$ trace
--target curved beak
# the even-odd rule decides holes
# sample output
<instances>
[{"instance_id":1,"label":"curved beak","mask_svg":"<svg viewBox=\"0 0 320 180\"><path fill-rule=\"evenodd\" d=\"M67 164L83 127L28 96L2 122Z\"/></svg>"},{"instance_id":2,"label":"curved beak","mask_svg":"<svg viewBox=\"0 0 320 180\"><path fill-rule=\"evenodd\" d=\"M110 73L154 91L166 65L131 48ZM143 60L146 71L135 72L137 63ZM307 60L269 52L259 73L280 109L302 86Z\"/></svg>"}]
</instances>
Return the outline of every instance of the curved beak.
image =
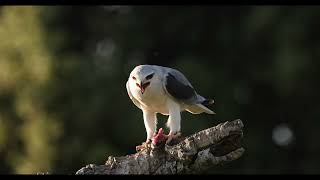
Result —
<instances>
[{"instance_id":1,"label":"curved beak","mask_svg":"<svg viewBox=\"0 0 320 180\"><path fill-rule=\"evenodd\" d=\"M147 83L140 82L139 87L142 94L144 94L144 93L146 89L150 84L150 82L145 82Z\"/></svg>"},{"instance_id":2,"label":"curved beak","mask_svg":"<svg viewBox=\"0 0 320 180\"><path fill-rule=\"evenodd\" d=\"M140 86L140 90L142 94L145 92L145 89L143 85L144 85L141 81Z\"/></svg>"}]
</instances>

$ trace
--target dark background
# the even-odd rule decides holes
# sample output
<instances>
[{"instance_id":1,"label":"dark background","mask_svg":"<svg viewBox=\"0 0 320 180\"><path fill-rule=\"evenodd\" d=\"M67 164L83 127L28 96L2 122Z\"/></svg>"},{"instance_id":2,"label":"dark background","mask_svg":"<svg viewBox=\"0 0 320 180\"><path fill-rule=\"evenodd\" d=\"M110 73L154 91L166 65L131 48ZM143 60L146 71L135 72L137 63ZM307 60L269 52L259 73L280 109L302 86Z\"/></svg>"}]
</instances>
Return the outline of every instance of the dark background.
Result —
<instances>
[{"instance_id":1,"label":"dark background","mask_svg":"<svg viewBox=\"0 0 320 180\"><path fill-rule=\"evenodd\" d=\"M319 92L320 60L320 7L296 6L291 7L281 6L171 6L92 6L88 7L56 6L47 7L43 6L1 6L0 11L0 174L45 172L63 174L72 174L88 163L103 164L109 155L121 156L135 152L135 146L145 140L146 135L142 118L142 113L129 99L125 86L129 73L137 64L153 64L172 67L178 69L186 75L200 94L215 99L214 111L216 115L182 113L182 133L186 135L211 127L219 123L240 118L244 124L244 136L243 145L246 151L240 159L224 166L212 168L206 173L265 174L299 173L316 174L320 169L318 152L320 148L319 138L320 116ZM159 126L165 127L166 117L159 114Z\"/></svg>"}]
</instances>

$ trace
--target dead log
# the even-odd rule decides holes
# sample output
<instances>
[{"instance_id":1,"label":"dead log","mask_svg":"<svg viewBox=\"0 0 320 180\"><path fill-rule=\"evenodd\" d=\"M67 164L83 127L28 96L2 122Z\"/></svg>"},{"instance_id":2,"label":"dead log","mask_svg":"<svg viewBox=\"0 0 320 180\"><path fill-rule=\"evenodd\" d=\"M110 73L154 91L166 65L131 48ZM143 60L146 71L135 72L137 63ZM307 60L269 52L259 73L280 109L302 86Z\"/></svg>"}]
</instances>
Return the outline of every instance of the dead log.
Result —
<instances>
[{"instance_id":1,"label":"dead log","mask_svg":"<svg viewBox=\"0 0 320 180\"><path fill-rule=\"evenodd\" d=\"M245 150L241 146L241 142L243 135L243 125L242 120L238 119L231 122L227 121L216 126L203 130L185 138L177 144L170 146L165 144L155 147L150 147L134 154L120 157L116 157L110 156L104 165L100 165L90 164L82 168L76 172L77 175L86 174L193 174L202 173L211 167L224 164L236 160L241 157Z\"/></svg>"}]
</instances>

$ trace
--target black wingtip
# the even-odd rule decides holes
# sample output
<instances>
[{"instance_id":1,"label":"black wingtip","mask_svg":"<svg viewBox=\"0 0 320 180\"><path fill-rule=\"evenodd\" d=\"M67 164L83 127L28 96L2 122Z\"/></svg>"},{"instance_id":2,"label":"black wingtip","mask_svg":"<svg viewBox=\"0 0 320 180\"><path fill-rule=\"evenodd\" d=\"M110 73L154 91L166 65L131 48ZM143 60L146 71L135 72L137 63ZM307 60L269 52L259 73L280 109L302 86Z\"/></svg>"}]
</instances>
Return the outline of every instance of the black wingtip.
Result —
<instances>
[{"instance_id":1,"label":"black wingtip","mask_svg":"<svg viewBox=\"0 0 320 180\"><path fill-rule=\"evenodd\" d=\"M212 99L207 99L203 101L202 104L205 105L209 105L214 104L214 100Z\"/></svg>"}]
</instances>

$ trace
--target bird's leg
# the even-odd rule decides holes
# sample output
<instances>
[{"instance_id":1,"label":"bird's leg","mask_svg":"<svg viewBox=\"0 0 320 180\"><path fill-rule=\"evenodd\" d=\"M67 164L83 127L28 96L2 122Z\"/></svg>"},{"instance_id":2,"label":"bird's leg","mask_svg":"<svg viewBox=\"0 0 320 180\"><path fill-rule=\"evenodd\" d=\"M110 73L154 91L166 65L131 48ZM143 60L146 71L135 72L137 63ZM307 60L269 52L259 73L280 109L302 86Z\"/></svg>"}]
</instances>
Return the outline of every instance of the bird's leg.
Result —
<instances>
[{"instance_id":1,"label":"bird's leg","mask_svg":"<svg viewBox=\"0 0 320 180\"><path fill-rule=\"evenodd\" d=\"M147 134L147 138L145 142L138 146L136 146L136 150L139 151L143 150L143 149L147 148L151 145L152 139L152 138L156 133L156 124L157 122L156 113L145 110L143 110L144 125L145 125L146 130Z\"/></svg>"},{"instance_id":2,"label":"bird's leg","mask_svg":"<svg viewBox=\"0 0 320 180\"><path fill-rule=\"evenodd\" d=\"M181 119L180 108L179 104L178 104L174 102L170 102L168 103L169 111L169 117L167 123L167 125L170 129L170 131L168 135L167 134L167 139L166 144L168 144L174 139L180 136L181 136L180 130L181 128Z\"/></svg>"}]
</instances>

